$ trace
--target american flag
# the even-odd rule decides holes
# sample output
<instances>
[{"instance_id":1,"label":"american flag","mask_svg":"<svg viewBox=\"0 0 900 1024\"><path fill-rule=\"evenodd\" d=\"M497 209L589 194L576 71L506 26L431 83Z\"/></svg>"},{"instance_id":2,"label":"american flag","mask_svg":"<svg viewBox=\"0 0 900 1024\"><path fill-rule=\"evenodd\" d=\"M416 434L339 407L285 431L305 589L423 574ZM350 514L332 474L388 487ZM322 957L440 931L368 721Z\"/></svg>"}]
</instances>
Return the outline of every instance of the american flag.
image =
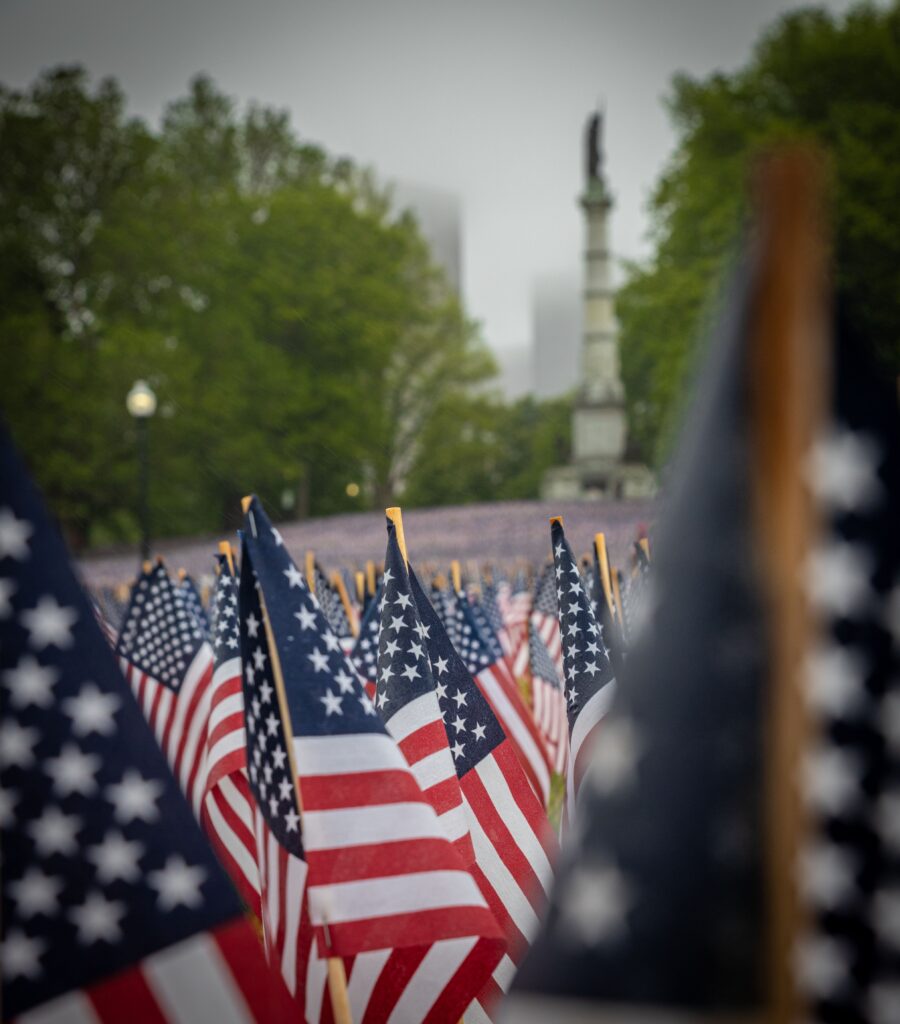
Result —
<instances>
[{"instance_id":1,"label":"american flag","mask_svg":"<svg viewBox=\"0 0 900 1024\"><path fill-rule=\"evenodd\" d=\"M381 718L409 764L423 793L434 809L446 836L456 847L464 863L470 864L474 856L461 792L448 742L426 645L429 630L420 620L412 597L407 568L399 547L394 525L388 520L388 540L382 584L384 597L382 602L375 703Z\"/></svg>"},{"instance_id":2,"label":"american flag","mask_svg":"<svg viewBox=\"0 0 900 1024\"><path fill-rule=\"evenodd\" d=\"M206 743L213 674L213 652L181 591L160 562L149 570L143 571L133 587L116 648L122 670L185 793L199 818L206 786Z\"/></svg>"},{"instance_id":3,"label":"american flag","mask_svg":"<svg viewBox=\"0 0 900 1024\"><path fill-rule=\"evenodd\" d=\"M70 567L68 555L5 433L0 440L0 811L2 863L2 997L4 1017L30 1024L51 1022L179 1021L197 1024L272 1020L265 989L269 977L257 938L207 844L121 674Z\"/></svg>"},{"instance_id":4,"label":"american flag","mask_svg":"<svg viewBox=\"0 0 900 1024\"><path fill-rule=\"evenodd\" d=\"M504 623L498 602L498 592L499 584L492 579L490 582L484 581L482 587L482 609L490 625L498 639L512 669L512 657L513 653L509 635Z\"/></svg>"},{"instance_id":5,"label":"american flag","mask_svg":"<svg viewBox=\"0 0 900 1024\"><path fill-rule=\"evenodd\" d=\"M374 598L368 601L360 626L360 630L351 652L351 659L359 674L364 681L367 693L373 700L375 695L381 619L381 608L384 589L380 582Z\"/></svg>"},{"instance_id":6,"label":"american flag","mask_svg":"<svg viewBox=\"0 0 900 1024\"><path fill-rule=\"evenodd\" d=\"M560 632L562 637L565 673L564 684L570 737L566 779L566 820L572 822L577 793L592 752L598 726L609 709L615 689L612 668L603 639L602 631L596 620L560 519L553 519L551 528Z\"/></svg>"},{"instance_id":7,"label":"american flag","mask_svg":"<svg viewBox=\"0 0 900 1024\"><path fill-rule=\"evenodd\" d=\"M527 675L529 663L528 640L528 622L532 607L532 598L523 573L517 573L514 583L502 582L497 592L497 600L509 639L511 652L508 656L511 663L514 676L518 679Z\"/></svg>"},{"instance_id":8,"label":"american flag","mask_svg":"<svg viewBox=\"0 0 900 1024\"><path fill-rule=\"evenodd\" d=\"M536 583L530 622L545 646L560 678L564 675L562 640L559 623L555 567L551 561L542 571Z\"/></svg>"},{"instance_id":9,"label":"american flag","mask_svg":"<svg viewBox=\"0 0 900 1024\"><path fill-rule=\"evenodd\" d=\"M242 575L255 572L275 646L268 651L273 665L277 657L284 681L275 678L277 704L265 730L279 731L288 757L284 763L296 765L296 779L280 780L278 793L259 793L272 802L288 828L289 800L296 799L308 872L305 890L319 954L353 959L348 988L356 1019L457 1020L486 983L502 954L502 941L494 916L453 846L446 837L394 740L389 736L300 573L289 557L257 501L252 501L245 516L245 554ZM297 789L281 803L281 781L295 781ZM257 767L265 780L265 758Z\"/></svg>"},{"instance_id":10,"label":"american flag","mask_svg":"<svg viewBox=\"0 0 900 1024\"><path fill-rule=\"evenodd\" d=\"M260 898L260 883L253 815L254 805L247 776L246 747L238 606L238 585L228 560L220 554L217 558L217 576L211 604L214 663L206 744L207 789L203 807L204 824L218 855L246 903L257 917L261 917Z\"/></svg>"},{"instance_id":11,"label":"american flag","mask_svg":"<svg viewBox=\"0 0 900 1024\"><path fill-rule=\"evenodd\" d=\"M453 646L491 704L533 787L545 806L549 800L550 788L551 760L542 736L502 653L498 652L494 655L480 637L465 594L452 595L455 601L455 632L459 642Z\"/></svg>"},{"instance_id":12,"label":"american flag","mask_svg":"<svg viewBox=\"0 0 900 1024\"><path fill-rule=\"evenodd\" d=\"M552 760L553 771L560 774L565 770L569 745L569 735L566 698L554 663L533 622L529 624L533 712L535 721L543 736Z\"/></svg>"},{"instance_id":13,"label":"american flag","mask_svg":"<svg viewBox=\"0 0 900 1024\"><path fill-rule=\"evenodd\" d=\"M424 640L449 741L466 806L476 861L472 869L507 939L507 953L494 972L493 982L480 1001L483 1009L490 1009L507 989L520 959L534 936L550 890L557 843L543 809L497 716L455 649L411 568L409 572L412 594L425 634Z\"/></svg>"},{"instance_id":14,"label":"american flag","mask_svg":"<svg viewBox=\"0 0 900 1024\"><path fill-rule=\"evenodd\" d=\"M347 651L351 650L355 642L355 636L352 624L346 608L336 586L331 583L316 561L314 564L312 589L320 606L322 613L332 632L340 639L343 650Z\"/></svg>"}]
</instances>

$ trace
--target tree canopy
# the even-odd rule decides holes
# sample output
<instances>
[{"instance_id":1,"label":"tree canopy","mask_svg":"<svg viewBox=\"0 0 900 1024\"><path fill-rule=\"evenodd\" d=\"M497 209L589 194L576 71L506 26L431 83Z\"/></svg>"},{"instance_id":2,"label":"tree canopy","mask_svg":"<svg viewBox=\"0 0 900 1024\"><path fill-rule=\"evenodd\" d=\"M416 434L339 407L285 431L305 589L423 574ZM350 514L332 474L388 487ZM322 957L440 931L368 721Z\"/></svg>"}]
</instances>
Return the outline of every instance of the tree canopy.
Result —
<instances>
[{"instance_id":1,"label":"tree canopy","mask_svg":"<svg viewBox=\"0 0 900 1024\"><path fill-rule=\"evenodd\" d=\"M622 361L633 437L645 458L660 461L666 455L713 285L722 280L742 228L748 172L759 154L784 141L813 142L826 152L830 169L836 293L860 333L893 374L900 372L900 104L900 4L883 7L864 4L839 17L814 8L785 15L762 36L745 66L731 74L717 73L701 80L676 75L668 105L678 136L678 144L654 190L650 204L654 255L646 264L631 267L617 303L622 323Z\"/></svg>"},{"instance_id":2,"label":"tree canopy","mask_svg":"<svg viewBox=\"0 0 900 1024\"><path fill-rule=\"evenodd\" d=\"M60 520L77 545L131 538L136 530L135 429L123 401L135 378L146 378L159 395L159 410L151 425L152 517L157 535L217 530L236 521L239 495L253 489L292 516L391 501L408 479L424 500L453 500L453 493L427 484L419 438L440 449L441 434L436 425L451 404L463 418L473 415L495 370L493 359L430 256L411 215L397 214L369 172L298 139L282 111L252 105L241 111L203 75L166 109L158 131L126 114L124 95L112 79L92 87L83 69L63 66L45 74L23 93L0 87L0 340L4 355L0 407ZM347 483L360 482L364 499L348 498Z\"/></svg>"}]
</instances>

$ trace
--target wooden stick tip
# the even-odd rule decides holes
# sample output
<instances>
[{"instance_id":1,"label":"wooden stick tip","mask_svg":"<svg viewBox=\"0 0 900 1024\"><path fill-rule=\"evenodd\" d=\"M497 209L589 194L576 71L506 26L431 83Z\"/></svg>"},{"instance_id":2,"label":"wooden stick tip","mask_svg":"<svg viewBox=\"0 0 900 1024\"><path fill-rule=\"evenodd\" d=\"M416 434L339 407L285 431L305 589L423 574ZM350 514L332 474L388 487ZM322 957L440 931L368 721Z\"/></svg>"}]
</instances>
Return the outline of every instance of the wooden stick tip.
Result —
<instances>
[{"instance_id":1,"label":"wooden stick tip","mask_svg":"<svg viewBox=\"0 0 900 1024\"><path fill-rule=\"evenodd\" d=\"M242 497L241 502L242 511L245 515L247 513L252 502L252 495L246 495Z\"/></svg>"}]
</instances>

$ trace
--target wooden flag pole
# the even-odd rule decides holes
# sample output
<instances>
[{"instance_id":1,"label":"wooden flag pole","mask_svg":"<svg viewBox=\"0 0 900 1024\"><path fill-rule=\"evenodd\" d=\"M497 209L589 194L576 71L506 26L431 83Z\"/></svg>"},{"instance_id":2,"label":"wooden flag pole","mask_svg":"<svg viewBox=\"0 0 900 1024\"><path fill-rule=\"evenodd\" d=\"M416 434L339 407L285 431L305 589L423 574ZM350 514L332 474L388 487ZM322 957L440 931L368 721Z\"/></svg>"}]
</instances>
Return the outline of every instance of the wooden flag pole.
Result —
<instances>
[{"instance_id":1,"label":"wooden flag pole","mask_svg":"<svg viewBox=\"0 0 900 1024\"><path fill-rule=\"evenodd\" d=\"M293 736L280 658L261 586L258 591L261 611L275 687L286 740L287 754L294 781L294 791L297 803L297 810L302 822L304 812L300 779L296 761ZM335 1024L353 1024L345 966L341 957L330 955L327 959L327 972L329 992ZM250 496L242 498L242 509L247 515L252 500ZM327 922L323 921L325 936L329 937Z\"/></svg>"},{"instance_id":2,"label":"wooden flag pole","mask_svg":"<svg viewBox=\"0 0 900 1024\"><path fill-rule=\"evenodd\" d=\"M142 563L142 570L145 574L151 572L153 567L153 563L149 560L144 560Z\"/></svg>"},{"instance_id":3,"label":"wooden flag pole","mask_svg":"<svg viewBox=\"0 0 900 1024\"><path fill-rule=\"evenodd\" d=\"M366 582L364 572L357 570L354 575L357 597L358 602L362 605L366 592Z\"/></svg>"},{"instance_id":4,"label":"wooden flag pole","mask_svg":"<svg viewBox=\"0 0 900 1024\"><path fill-rule=\"evenodd\" d=\"M612 590L611 578L607 547L604 532L597 532L594 538L594 546L600 572L600 580L605 599L610 613L615 616L616 614Z\"/></svg>"},{"instance_id":5,"label":"wooden flag pole","mask_svg":"<svg viewBox=\"0 0 900 1024\"><path fill-rule=\"evenodd\" d=\"M218 548L219 553L225 558L232 576L235 576L235 561L233 555L231 546L228 541L223 541L219 543Z\"/></svg>"},{"instance_id":6,"label":"wooden flag pole","mask_svg":"<svg viewBox=\"0 0 900 1024\"><path fill-rule=\"evenodd\" d=\"M619 578L619 572L614 567L611 571L612 591L615 613L619 621L622 625L622 632L624 636L624 619L620 589Z\"/></svg>"},{"instance_id":7,"label":"wooden flag pole","mask_svg":"<svg viewBox=\"0 0 900 1024\"><path fill-rule=\"evenodd\" d=\"M637 541L639 546L646 556L648 563L651 561L650 545L649 540L646 536L641 538Z\"/></svg>"},{"instance_id":8,"label":"wooden flag pole","mask_svg":"<svg viewBox=\"0 0 900 1024\"><path fill-rule=\"evenodd\" d=\"M187 575L187 571L182 567L177 570L177 577L179 582L183 582Z\"/></svg>"},{"instance_id":9,"label":"wooden flag pole","mask_svg":"<svg viewBox=\"0 0 900 1024\"><path fill-rule=\"evenodd\" d=\"M357 636L359 632L359 625L350 600L342 574L338 571L333 571L331 578L331 582L337 591L343 605L353 637Z\"/></svg>"},{"instance_id":10,"label":"wooden flag pole","mask_svg":"<svg viewBox=\"0 0 900 1024\"><path fill-rule=\"evenodd\" d=\"M402 518L402 509L399 507L390 507L385 510L386 517L393 523L399 548L405 564L408 565L408 558Z\"/></svg>"},{"instance_id":11,"label":"wooden flag pole","mask_svg":"<svg viewBox=\"0 0 900 1024\"><path fill-rule=\"evenodd\" d=\"M460 561L453 559L450 564L452 585L455 593L461 593L462 590L461 577Z\"/></svg>"},{"instance_id":12,"label":"wooden flag pole","mask_svg":"<svg viewBox=\"0 0 900 1024\"><path fill-rule=\"evenodd\" d=\"M367 560L365 569L367 590L370 596L374 596L376 591L376 586L375 563L371 560Z\"/></svg>"},{"instance_id":13,"label":"wooden flag pole","mask_svg":"<svg viewBox=\"0 0 900 1024\"><path fill-rule=\"evenodd\" d=\"M305 580L311 593L316 597L315 576L315 557L312 549L308 549L305 554L305 566L304 570Z\"/></svg>"}]
</instances>

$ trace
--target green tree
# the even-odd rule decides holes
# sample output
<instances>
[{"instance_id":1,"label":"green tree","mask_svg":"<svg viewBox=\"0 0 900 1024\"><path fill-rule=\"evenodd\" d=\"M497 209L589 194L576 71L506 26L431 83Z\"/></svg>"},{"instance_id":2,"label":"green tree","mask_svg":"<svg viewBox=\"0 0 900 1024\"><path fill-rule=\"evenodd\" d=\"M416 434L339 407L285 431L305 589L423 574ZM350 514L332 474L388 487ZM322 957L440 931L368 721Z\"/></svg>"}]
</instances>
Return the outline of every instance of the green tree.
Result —
<instances>
[{"instance_id":1,"label":"green tree","mask_svg":"<svg viewBox=\"0 0 900 1024\"><path fill-rule=\"evenodd\" d=\"M748 175L757 156L783 141L813 141L827 152L831 169L836 291L861 331L892 373L900 372L900 105L900 4L882 8L866 3L839 17L815 8L787 14L762 36L746 66L732 74L716 73L702 80L677 75L668 104L678 136L677 146L653 193L650 206L655 254L645 265L632 266L617 302L622 323L622 361L633 437L644 456L658 461L666 455L712 291L722 280L743 224Z\"/></svg>"}]
</instances>

